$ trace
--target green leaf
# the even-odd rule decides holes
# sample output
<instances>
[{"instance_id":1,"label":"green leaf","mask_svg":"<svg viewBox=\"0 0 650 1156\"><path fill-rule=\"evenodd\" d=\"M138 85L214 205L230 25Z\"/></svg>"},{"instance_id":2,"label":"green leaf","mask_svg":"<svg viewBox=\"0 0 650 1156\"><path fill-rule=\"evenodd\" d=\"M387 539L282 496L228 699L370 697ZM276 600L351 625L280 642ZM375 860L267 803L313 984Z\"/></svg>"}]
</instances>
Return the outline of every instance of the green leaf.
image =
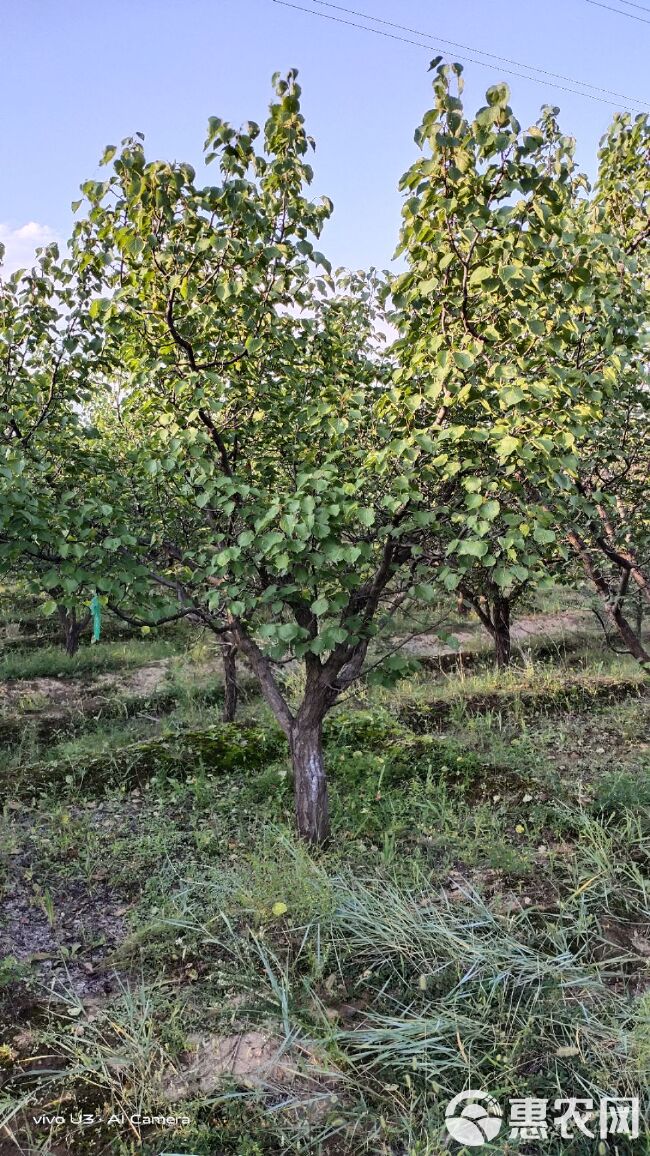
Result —
<instances>
[{"instance_id":1,"label":"green leaf","mask_svg":"<svg viewBox=\"0 0 650 1156\"><path fill-rule=\"evenodd\" d=\"M460 542L457 551L458 555L480 558L484 557L488 553L489 545L485 540L479 539L465 539Z\"/></svg>"},{"instance_id":2,"label":"green leaf","mask_svg":"<svg viewBox=\"0 0 650 1156\"><path fill-rule=\"evenodd\" d=\"M520 448L520 439L516 438L511 435L506 434L499 441L497 445L497 452L502 460L503 460L510 456Z\"/></svg>"},{"instance_id":3,"label":"green leaf","mask_svg":"<svg viewBox=\"0 0 650 1156\"><path fill-rule=\"evenodd\" d=\"M514 406L523 400L525 396L524 392L518 387L513 387L502 391L501 396L502 401L508 407Z\"/></svg>"},{"instance_id":4,"label":"green leaf","mask_svg":"<svg viewBox=\"0 0 650 1156\"><path fill-rule=\"evenodd\" d=\"M281 624L277 629L277 635L282 641L291 642L301 635L300 627L296 624L292 623Z\"/></svg>"},{"instance_id":5,"label":"green leaf","mask_svg":"<svg viewBox=\"0 0 650 1156\"><path fill-rule=\"evenodd\" d=\"M434 601L436 596L435 586L427 583L422 583L415 586L413 592L415 597L425 602L430 603Z\"/></svg>"},{"instance_id":6,"label":"green leaf","mask_svg":"<svg viewBox=\"0 0 650 1156\"><path fill-rule=\"evenodd\" d=\"M507 83L499 83L490 87L486 93L486 99L490 106L506 106L510 98L510 91Z\"/></svg>"},{"instance_id":7,"label":"green leaf","mask_svg":"<svg viewBox=\"0 0 650 1156\"><path fill-rule=\"evenodd\" d=\"M474 288L492 276L492 270L486 266L481 266L474 269L469 278L469 287Z\"/></svg>"},{"instance_id":8,"label":"green leaf","mask_svg":"<svg viewBox=\"0 0 650 1156\"><path fill-rule=\"evenodd\" d=\"M453 357L455 364L460 368L464 370L468 369L474 364L474 356L467 351L455 351Z\"/></svg>"}]
</instances>

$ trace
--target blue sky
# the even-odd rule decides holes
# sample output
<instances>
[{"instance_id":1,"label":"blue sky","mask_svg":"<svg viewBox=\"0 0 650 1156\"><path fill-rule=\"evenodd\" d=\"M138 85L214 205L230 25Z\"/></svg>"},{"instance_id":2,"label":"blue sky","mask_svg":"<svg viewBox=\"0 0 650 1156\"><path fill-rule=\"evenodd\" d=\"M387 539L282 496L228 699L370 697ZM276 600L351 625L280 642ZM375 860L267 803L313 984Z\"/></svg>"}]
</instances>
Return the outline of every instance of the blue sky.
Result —
<instances>
[{"instance_id":1,"label":"blue sky","mask_svg":"<svg viewBox=\"0 0 650 1156\"><path fill-rule=\"evenodd\" d=\"M208 116L217 115L235 122L264 119L273 71L299 67L307 126L316 140L314 191L332 197L336 209L321 246L335 263L358 267L389 264L399 228L398 179L416 154L412 133L430 102L429 60L436 52L436 35L622 93L650 104L647 58L650 47L650 16L622 0L606 0L641 18L624 17L583 0L341 0L341 4L429 33L431 47L414 47L264 0L114 0L110 4L74 0L4 0L2 20L3 62L0 79L5 116L0 148L0 239L7 243L10 262L23 261L38 241L68 234L72 219L70 205L82 181L99 173L97 162L104 147L139 129L146 134L148 154L198 162ZM563 129L577 137L579 162L593 175L598 141L616 108L544 84L509 76L495 60L488 67L466 64L466 101L472 111L481 104L486 86L502 78L511 83L514 112L525 125L533 122L542 103L560 104ZM439 46L451 60L474 54ZM318 12L316 0L294 0ZM626 107L626 101L610 97L617 107ZM322 7L320 11L356 20Z\"/></svg>"}]
</instances>

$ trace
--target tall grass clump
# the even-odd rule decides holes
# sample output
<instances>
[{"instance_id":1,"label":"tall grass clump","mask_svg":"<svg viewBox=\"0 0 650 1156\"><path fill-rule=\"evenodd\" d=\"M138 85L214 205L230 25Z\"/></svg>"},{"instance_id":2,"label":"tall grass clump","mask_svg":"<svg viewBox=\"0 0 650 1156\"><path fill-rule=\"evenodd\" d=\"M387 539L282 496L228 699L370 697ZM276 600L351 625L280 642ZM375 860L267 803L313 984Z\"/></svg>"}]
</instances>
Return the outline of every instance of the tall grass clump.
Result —
<instances>
[{"instance_id":1,"label":"tall grass clump","mask_svg":"<svg viewBox=\"0 0 650 1156\"><path fill-rule=\"evenodd\" d=\"M241 997L247 1024L285 1039L290 1037L329 1059L343 1075L336 1108L319 1118L316 1132L322 1141L335 1130L342 1152L382 1151L381 1145L412 1136L413 1149L385 1147L384 1151L443 1152L443 1147L417 1148L420 1142L443 1144L445 1103L465 1087L484 1088L504 1102L511 1096L542 1098L639 1095L647 1083L650 1040L648 1006L638 988L639 958L611 944L578 899L555 911L526 910L498 915L470 886L452 898L422 882L408 887L388 873L365 877L315 859L285 837L273 862L270 848L220 877L181 885L176 915L170 914L170 934L182 936L186 949L218 961L226 988ZM283 1110L275 1089L267 1104L277 1119ZM282 1102L295 1113L299 1088ZM284 1133L293 1126L288 1116L281 1116Z\"/></svg>"}]
</instances>

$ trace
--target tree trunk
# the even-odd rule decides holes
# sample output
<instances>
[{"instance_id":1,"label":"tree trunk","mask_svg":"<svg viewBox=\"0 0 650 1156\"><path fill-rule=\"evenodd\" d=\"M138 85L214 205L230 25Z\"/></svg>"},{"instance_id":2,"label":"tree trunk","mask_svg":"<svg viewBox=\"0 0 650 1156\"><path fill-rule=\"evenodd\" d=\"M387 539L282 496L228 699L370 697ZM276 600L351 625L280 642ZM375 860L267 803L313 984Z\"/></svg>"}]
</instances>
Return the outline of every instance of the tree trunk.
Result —
<instances>
[{"instance_id":1,"label":"tree trunk","mask_svg":"<svg viewBox=\"0 0 650 1156\"><path fill-rule=\"evenodd\" d=\"M600 536L597 540L600 547L609 559L616 562L619 566L627 567L644 600L650 605L650 582L643 568L640 564L635 551L630 544L631 532L623 533L626 540L626 546L620 549L616 544L616 536L607 512L603 507L599 505L599 511L605 536ZM623 524L629 523L629 518L626 514L624 505L618 498L617 506L620 519Z\"/></svg>"},{"instance_id":2,"label":"tree trunk","mask_svg":"<svg viewBox=\"0 0 650 1156\"><path fill-rule=\"evenodd\" d=\"M298 715L291 728L290 745L293 770L297 828L300 836L310 843L321 844L327 841L330 832L327 782L324 764L322 741L322 723L304 720Z\"/></svg>"},{"instance_id":3,"label":"tree trunk","mask_svg":"<svg viewBox=\"0 0 650 1156\"><path fill-rule=\"evenodd\" d=\"M238 688L236 662L237 646L235 642L226 636L221 639L222 656L224 677L224 701L222 718L225 723L234 722L236 717L238 698Z\"/></svg>"},{"instance_id":4,"label":"tree trunk","mask_svg":"<svg viewBox=\"0 0 650 1156\"><path fill-rule=\"evenodd\" d=\"M327 785L322 746L322 720L333 699L328 697L324 687L313 687L309 695L310 668L307 677L308 688L306 694L308 705L304 703L295 716L291 712L273 675L269 661L254 641L239 623L234 623L232 633L242 654L258 679L263 696L288 740L293 768L296 821L299 835L310 843L324 843L329 837L329 811ZM316 670L322 674L320 665L311 667L312 680Z\"/></svg>"},{"instance_id":5,"label":"tree trunk","mask_svg":"<svg viewBox=\"0 0 650 1156\"><path fill-rule=\"evenodd\" d=\"M481 622L493 639L495 648L495 660L498 669L504 669L509 666L511 658L510 607L510 599L499 592L499 587L492 585L488 595L477 595L467 588L462 588L462 595L474 608Z\"/></svg>"},{"instance_id":6,"label":"tree trunk","mask_svg":"<svg viewBox=\"0 0 650 1156\"><path fill-rule=\"evenodd\" d=\"M462 593L459 593L456 602L456 609L458 614L464 618L468 616L470 612L470 607L467 603Z\"/></svg>"},{"instance_id":7,"label":"tree trunk","mask_svg":"<svg viewBox=\"0 0 650 1156\"><path fill-rule=\"evenodd\" d=\"M643 636L644 612L643 592L639 590L637 593L635 609L636 617L635 631L638 638L642 640Z\"/></svg>"},{"instance_id":8,"label":"tree trunk","mask_svg":"<svg viewBox=\"0 0 650 1156\"><path fill-rule=\"evenodd\" d=\"M650 604L650 583L645 573L640 566L633 553L629 550L628 554L631 570L630 568L631 575L637 587L640 596L646 603Z\"/></svg>"},{"instance_id":9,"label":"tree trunk","mask_svg":"<svg viewBox=\"0 0 650 1156\"><path fill-rule=\"evenodd\" d=\"M650 656L632 627L624 616L619 605L605 604L605 609L633 657L642 664L650 664Z\"/></svg>"},{"instance_id":10,"label":"tree trunk","mask_svg":"<svg viewBox=\"0 0 650 1156\"><path fill-rule=\"evenodd\" d=\"M650 663L650 655L646 651L641 640L625 617L618 602L612 601L608 584L594 564L588 547L585 542L577 532L572 530L568 533L567 538L580 560L586 573L601 599L606 613L615 627L631 655L644 666Z\"/></svg>"},{"instance_id":11,"label":"tree trunk","mask_svg":"<svg viewBox=\"0 0 650 1156\"><path fill-rule=\"evenodd\" d=\"M501 596L495 596L492 609L492 630L495 646L495 658L498 669L504 669L509 666L511 657L510 608L509 599Z\"/></svg>"},{"instance_id":12,"label":"tree trunk","mask_svg":"<svg viewBox=\"0 0 650 1156\"><path fill-rule=\"evenodd\" d=\"M78 623L75 609L69 610L63 605L59 604L57 607L59 618L63 632L63 642L66 653L71 657L75 655L78 649L82 633L90 621L90 615L86 616Z\"/></svg>"}]
</instances>

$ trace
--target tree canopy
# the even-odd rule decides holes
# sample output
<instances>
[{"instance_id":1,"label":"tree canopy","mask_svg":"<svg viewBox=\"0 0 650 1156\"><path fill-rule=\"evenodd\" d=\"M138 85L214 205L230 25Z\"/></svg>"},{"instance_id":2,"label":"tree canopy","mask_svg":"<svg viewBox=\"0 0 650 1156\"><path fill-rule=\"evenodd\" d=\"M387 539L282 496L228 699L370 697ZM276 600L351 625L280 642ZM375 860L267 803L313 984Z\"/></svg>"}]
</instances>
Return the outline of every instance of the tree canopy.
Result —
<instances>
[{"instance_id":1,"label":"tree canopy","mask_svg":"<svg viewBox=\"0 0 650 1156\"><path fill-rule=\"evenodd\" d=\"M434 63L433 104L415 135L423 153L404 176L400 275L334 272L316 245L333 206L309 196L312 171L296 73L274 78L275 95L264 128L250 122L240 130L211 117L204 149L216 183L202 185L190 164L148 159L140 135L104 151L105 179L86 183L68 256L46 249L34 269L1 284L2 405L0 558L5 570L22 565L51 602L68 611L95 592L126 621L147 626L190 615L243 653L289 743L294 768L298 830L319 842L329 833L321 727L326 713L367 668L369 647L405 599L429 605L439 589L464 591L508 658L510 601L564 565L572 550L587 572L630 648L645 662L643 645L628 638L621 603L630 580L646 591L649 517L643 478L648 459L646 359L648 122L618 116L602 146L600 179L594 191L573 164L573 141L559 129L557 108L545 108L536 124L523 130L510 107L507 85L495 84L472 120L463 110L461 66ZM292 706L283 680L286 667L302 669L303 697ZM621 576L617 592L594 557L598 552ZM390 348L381 336L389 319L398 329Z\"/></svg>"}]
</instances>

